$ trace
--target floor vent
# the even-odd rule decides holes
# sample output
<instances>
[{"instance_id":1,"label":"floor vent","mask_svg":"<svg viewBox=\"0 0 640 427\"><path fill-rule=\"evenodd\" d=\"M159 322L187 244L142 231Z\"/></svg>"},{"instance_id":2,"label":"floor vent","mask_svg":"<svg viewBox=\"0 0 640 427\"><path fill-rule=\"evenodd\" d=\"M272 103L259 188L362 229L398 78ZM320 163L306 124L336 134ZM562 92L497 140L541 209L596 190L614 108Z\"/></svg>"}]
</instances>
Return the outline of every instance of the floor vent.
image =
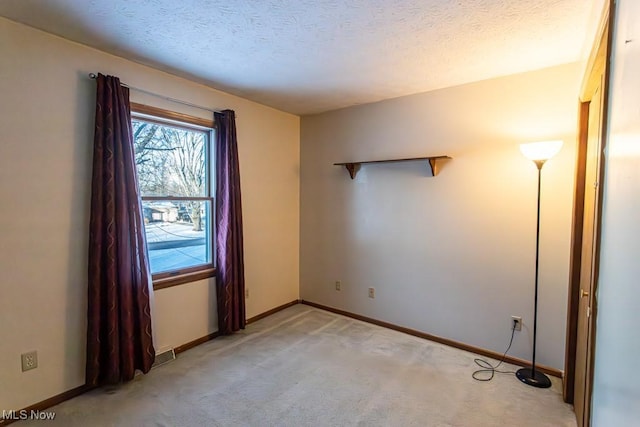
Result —
<instances>
[{"instance_id":1,"label":"floor vent","mask_svg":"<svg viewBox=\"0 0 640 427\"><path fill-rule=\"evenodd\" d=\"M174 349L171 349L167 350L157 354L155 358L154 365L153 363L152 368L162 365L169 362L173 360L175 360L176 356L175 355Z\"/></svg>"}]
</instances>

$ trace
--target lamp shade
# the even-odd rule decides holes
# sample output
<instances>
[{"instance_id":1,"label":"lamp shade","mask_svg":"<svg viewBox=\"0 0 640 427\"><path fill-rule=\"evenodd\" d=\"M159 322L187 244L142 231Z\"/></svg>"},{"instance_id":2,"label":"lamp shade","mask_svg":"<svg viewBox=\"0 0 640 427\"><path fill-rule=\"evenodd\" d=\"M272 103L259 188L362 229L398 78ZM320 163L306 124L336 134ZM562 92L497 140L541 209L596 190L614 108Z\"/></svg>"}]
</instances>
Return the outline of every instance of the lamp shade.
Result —
<instances>
[{"instance_id":1,"label":"lamp shade","mask_svg":"<svg viewBox=\"0 0 640 427\"><path fill-rule=\"evenodd\" d=\"M563 144L562 140L558 140L554 141L548 141L520 144L520 150L524 156L533 161L544 161L549 159L556 155L560 150Z\"/></svg>"}]
</instances>

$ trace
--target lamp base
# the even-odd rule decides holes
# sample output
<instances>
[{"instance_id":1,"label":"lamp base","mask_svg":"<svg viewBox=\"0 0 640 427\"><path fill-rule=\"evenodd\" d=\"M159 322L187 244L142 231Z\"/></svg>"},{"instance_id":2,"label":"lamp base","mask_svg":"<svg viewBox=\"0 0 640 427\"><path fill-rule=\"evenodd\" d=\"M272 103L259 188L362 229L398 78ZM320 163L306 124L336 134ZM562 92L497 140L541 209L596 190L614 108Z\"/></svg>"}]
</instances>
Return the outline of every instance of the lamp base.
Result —
<instances>
[{"instance_id":1,"label":"lamp base","mask_svg":"<svg viewBox=\"0 0 640 427\"><path fill-rule=\"evenodd\" d=\"M520 368L516 373L516 377L522 382L528 385L539 388L549 388L551 385L551 381L546 375L541 372L537 370L533 370L530 368Z\"/></svg>"}]
</instances>

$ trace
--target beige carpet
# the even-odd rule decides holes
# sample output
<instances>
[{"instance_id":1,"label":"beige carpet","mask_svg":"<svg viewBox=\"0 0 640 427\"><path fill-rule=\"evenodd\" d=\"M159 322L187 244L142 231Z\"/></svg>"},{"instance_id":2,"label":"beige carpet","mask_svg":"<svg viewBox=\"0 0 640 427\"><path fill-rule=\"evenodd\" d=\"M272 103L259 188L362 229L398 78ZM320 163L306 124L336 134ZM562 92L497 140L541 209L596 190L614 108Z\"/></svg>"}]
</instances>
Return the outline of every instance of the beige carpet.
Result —
<instances>
[{"instance_id":1,"label":"beige carpet","mask_svg":"<svg viewBox=\"0 0 640 427\"><path fill-rule=\"evenodd\" d=\"M522 384L512 375L497 375L492 382L476 382L470 377L475 368L473 354L306 306L297 305L248 326L246 330L231 337L219 338L179 355L177 360L156 368L149 374L120 387L96 390L52 408L57 414L55 421L44 424L54 426L462 426L576 426L572 406L562 403L559 380L555 379L552 389L537 389ZM30 421L16 425L30 425Z\"/></svg>"}]
</instances>

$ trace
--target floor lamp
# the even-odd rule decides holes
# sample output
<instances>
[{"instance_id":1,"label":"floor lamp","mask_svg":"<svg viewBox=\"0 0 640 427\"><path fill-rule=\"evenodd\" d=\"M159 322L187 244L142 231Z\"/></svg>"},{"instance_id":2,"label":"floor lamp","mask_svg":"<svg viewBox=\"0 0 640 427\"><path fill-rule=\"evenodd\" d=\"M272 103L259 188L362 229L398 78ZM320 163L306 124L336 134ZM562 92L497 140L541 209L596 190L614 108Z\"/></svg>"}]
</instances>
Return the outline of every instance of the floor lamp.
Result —
<instances>
[{"instance_id":1,"label":"floor lamp","mask_svg":"<svg viewBox=\"0 0 640 427\"><path fill-rule=\"evenodd\" d=\"M536 251L535 264L535 285L534 308L533 339L533 354L531 367L521 368L516 372L516 376L519 380L528 385L540 388L547 388L551 386L551 382L549 378L541 372L536 370L536 345L537 323L538 290L539 266L540 215L541 177L541 171L543 166L546 161L558 153L562 146L563 141L547 141L522 144L520 145L520 149L523 155L534 162L538 170L537 205Z\"/></svg>"}]
</instances>

